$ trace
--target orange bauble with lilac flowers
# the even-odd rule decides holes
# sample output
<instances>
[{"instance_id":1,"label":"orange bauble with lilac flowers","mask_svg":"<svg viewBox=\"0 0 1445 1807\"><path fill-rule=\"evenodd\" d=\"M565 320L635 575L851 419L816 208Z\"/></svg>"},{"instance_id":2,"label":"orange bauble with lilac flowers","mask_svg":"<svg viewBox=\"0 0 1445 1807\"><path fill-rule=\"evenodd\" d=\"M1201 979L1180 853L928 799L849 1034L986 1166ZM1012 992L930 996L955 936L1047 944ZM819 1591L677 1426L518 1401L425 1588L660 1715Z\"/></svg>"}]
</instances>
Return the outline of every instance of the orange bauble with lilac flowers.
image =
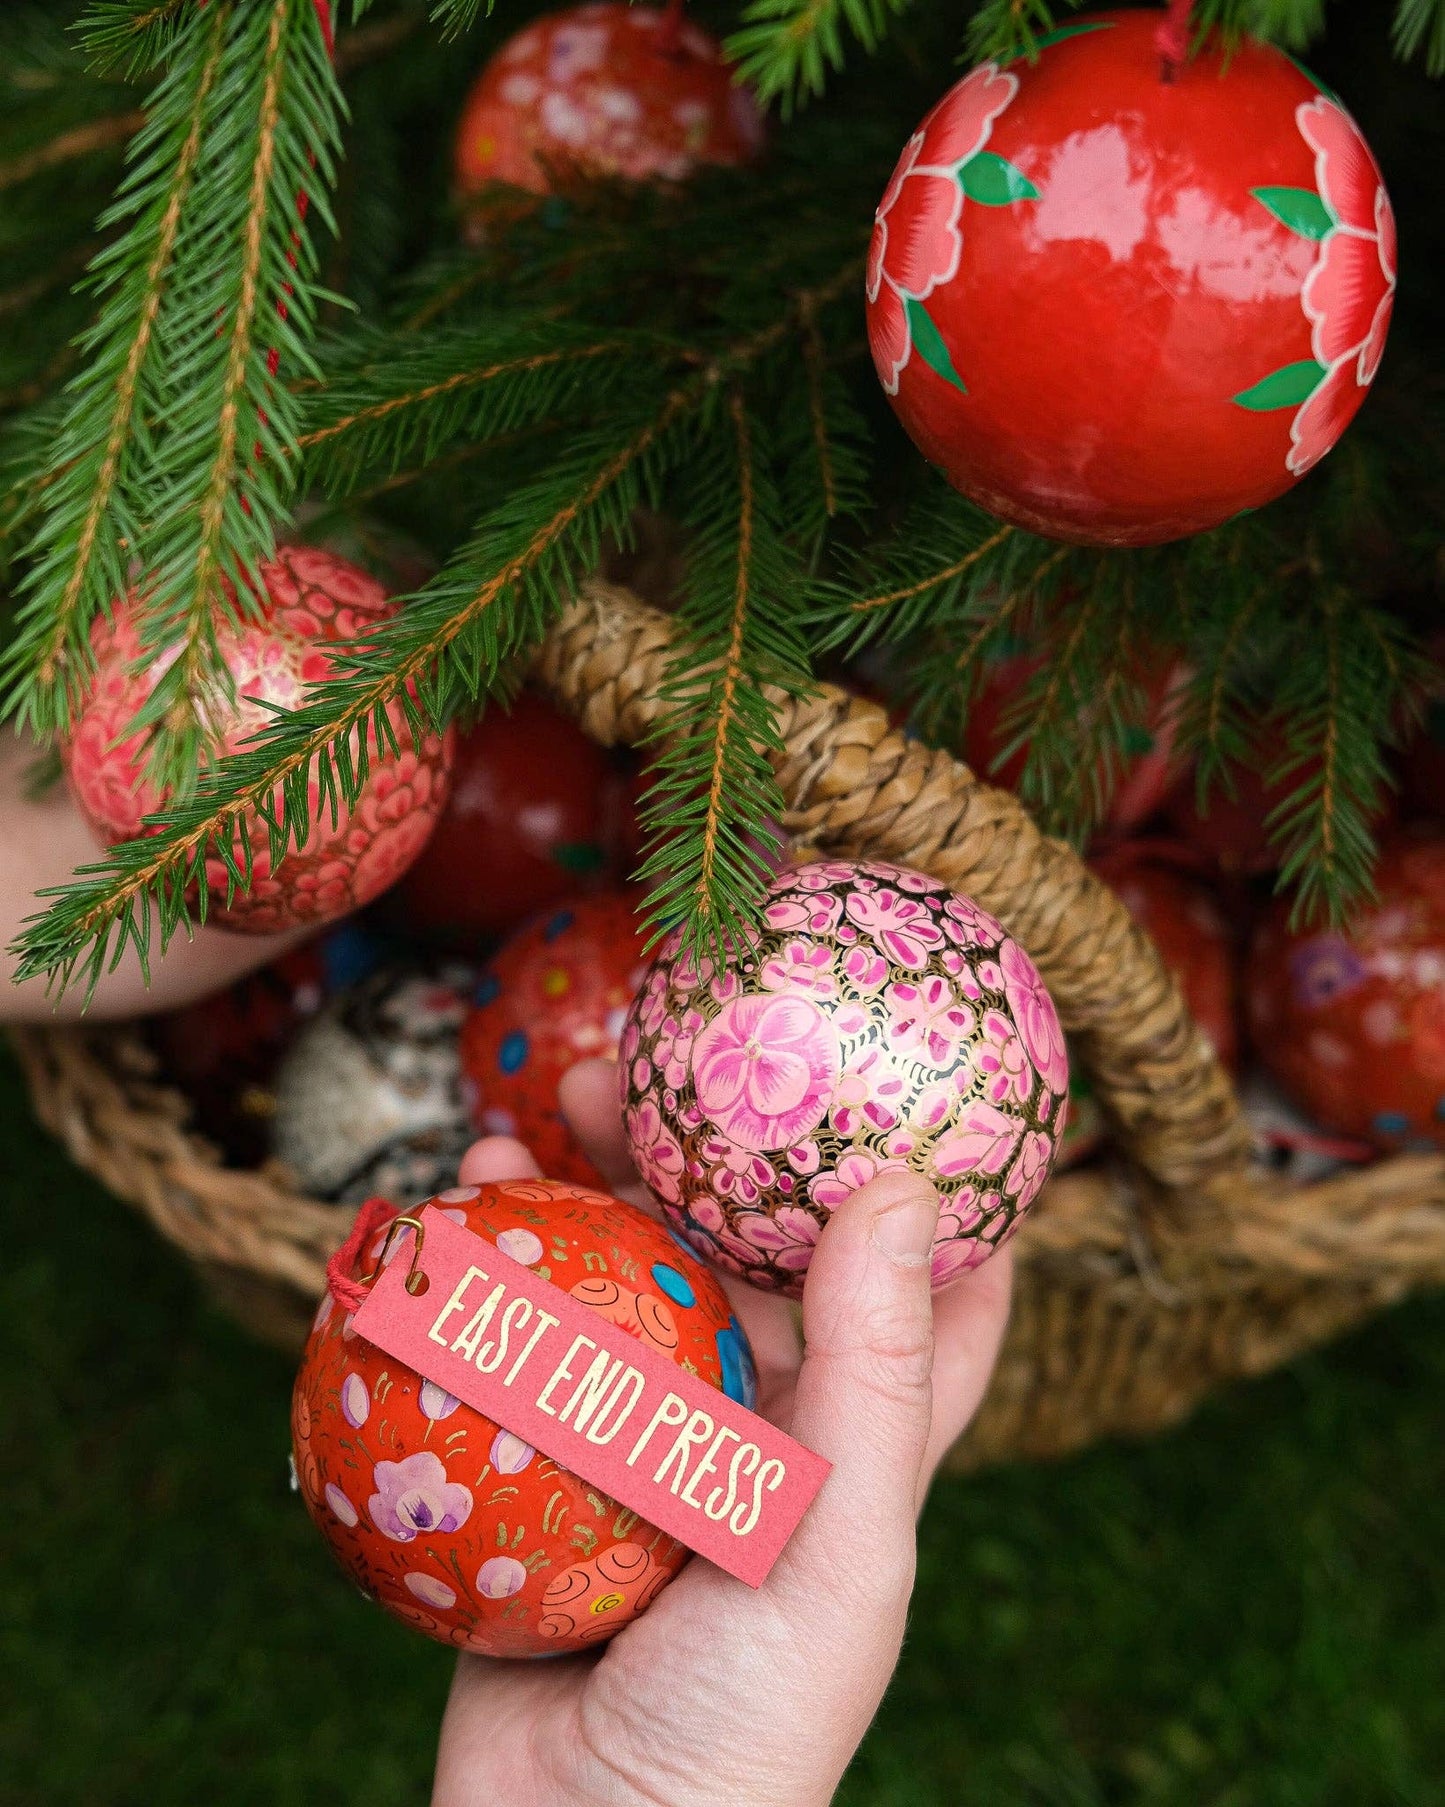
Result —
<instances>
[{"instance_id":1,"label":"orange bauble with lilac flowers","mask_svg":"<svg viewBox=\"0 0 1445 1807\"><path fill-rule=\"evenodd\" d=\"M249 846L253 883L224 906L228 868L218 856L206 861L212 919L225 927L262 933L335 920L368 903L400 878L424 847L445 801L454 737L427 732L416 742L400 698L387 707L396 745L382 746L371 727L370 768L354 807L333 813L314 774L310 786L310 827L305 843L272 869L267 824L253 813L243 831ZM218 687L204 702L220 753L233 754L275 719L275 710L294 710L332 674L339 643L363 641L397 613L397 605L372 576L328 550L292 545L259 568L256 590L217 631L219 651L235 691L228 697ZM95 669L63 753L70 788L83 815L102 841L112 845L147 833L143 818L163 808L169 797L147 774L145 737L130 728L167 666L166 655L145 657L137 597L129 596L91 632Z\"/></svg>"},{"instance_id":2,"label":"orange bauble with lilac flowers","mask_svg":"<svg viewBox=\"0 0 1445 1807\"><path fill-rule=\"evenodd\" d=\"M688 1550L522 1440L358 1336L347 1310L328 1292L318 1312L295 1384L292 1411L293 1461L306 1508L351 1579L395 1617L458 1649L495 1657L535 1657L582 1650L603 1642L646 1609L688 1561ZM451 1189L431 1201L443 1213L666 1356L751 1408L756 1388L748 1343L716 1278L644 1213L602 1193L549 1181L516 1180ZM411 1231L381 1227L362 1249L348 1278L360 1280L382 1259L409 1258Z\"/></svg>"},{"instance_id":3,"label":"orange bauble with lilac flowers","mask_svg":"<svg viewBox=\"0 0 1445 1807\"><path fill-rule=\"evenodd\" d=\"M1092 15L1045 35L1036 61L980 65L944 96L909 141L878 208L867 270L868 329L877 372L911 438L956 488L1008 522L1068 541L1113 545L1153 544L1204 530L1279 496L1331 449L1361 404L1380 364L1393 303L1396 249L1393 215L1376 162L1351 116L1284 52L1252 39L1227 47L1214 37L1177 66L1161 56L1159 12Z\"/></svg>"}]
</instances>

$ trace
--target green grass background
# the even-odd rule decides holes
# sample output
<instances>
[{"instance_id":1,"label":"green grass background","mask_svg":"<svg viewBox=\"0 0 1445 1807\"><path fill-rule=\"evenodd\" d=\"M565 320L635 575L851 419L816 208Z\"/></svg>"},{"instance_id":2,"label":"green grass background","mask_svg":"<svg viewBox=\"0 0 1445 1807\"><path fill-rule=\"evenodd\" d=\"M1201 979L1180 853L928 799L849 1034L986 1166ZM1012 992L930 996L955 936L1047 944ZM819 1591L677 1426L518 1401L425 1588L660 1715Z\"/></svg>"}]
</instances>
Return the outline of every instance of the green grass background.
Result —
<instances>
[{"instance_id":1,"label":"green grass background","mask_svg":"<svg viewBox=\"0 0 1445 1807\"><path fill-rule=\"evenodd\" d=\"M985 1807L1365 1807L1445 1801L1445 1461L1445 1300L1424 1300L1279 1376L1221 1398L1184 1430L1145 1447L1105 1447L1064 1465L1006 1470L940 1484L923 1525L920 1580L908 1645L894 1687L842 1793L848 1807L978 1803ZM5 1807L266 1803L289 1807L423 1802L450 1657L372 1610L343 1583L286 1484L288 1362L256 1346L203 1302L182 1262L136 1218L77 1171L34 1126L8 1057L0 1065L0 1793Z\"/></svg>"}]
</instances>

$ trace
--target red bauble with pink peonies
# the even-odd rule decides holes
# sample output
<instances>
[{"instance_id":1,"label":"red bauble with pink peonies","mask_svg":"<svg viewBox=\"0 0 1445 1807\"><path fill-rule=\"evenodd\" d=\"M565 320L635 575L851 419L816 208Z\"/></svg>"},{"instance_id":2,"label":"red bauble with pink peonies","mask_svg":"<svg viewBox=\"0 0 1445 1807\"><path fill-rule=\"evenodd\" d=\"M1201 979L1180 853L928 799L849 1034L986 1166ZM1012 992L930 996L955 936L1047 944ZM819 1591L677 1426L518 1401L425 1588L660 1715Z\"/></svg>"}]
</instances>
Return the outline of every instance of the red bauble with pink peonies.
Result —
<instances>
[{"instance_id":1,"label":"red bauble with pink peonies","mask_svg":"<svg viewBox=\"0 0 1445 1807\"><path fill-rule=\"evenodd\" d=\"M981 64L943 97L908 142L877 211L866 279L869 336L877 372L908 434L956 488L1010 523L1071 542L1126 546L1162 542L1205 530L1281 495L1333 447L1361 404L1381 362L1395 289L1395 225L1379 169L1353 118L1284 52L1250 39L1229 48L1211 36L1193 57L1175 59L1158 11L1097 14L1048 33L1034 63Z\"/></svg>"},{"instance_id":2,"label":"red bauble with pink peonies","mask_svg":"<svg viewBox=\"0 0 1445 1807\"><path fill-rule=\"evenodd\" d=\"M253 865L253 883L224 906L227 868L218 856L207 859L211 918L225 927L261 933L334 920L369 902L397 880L421 851L446 797L452 738L428 733L417 745L399 700L388 710L397 747L380 747L371 728L370 769L354 808L331 813L313 776L306 843L272 869L266 823L253 814L244 833ZM219 753L234 753L274 719L274 710L299 707L308 689L331 676L338 643L363 641L397 611L379 582L330 551L289 546L260 568L258 591L216 637L235 695L212 694L205 702ZM96 671L63 753L69 784L85 819L104 843L115 844L146 834L144 818L164 808L170 798L146 774L146 737L131 727L166 668L166 655L145 657L136 595L120 600L109 618L97 621L92 637Z\"/></svg>"}]
</instances>

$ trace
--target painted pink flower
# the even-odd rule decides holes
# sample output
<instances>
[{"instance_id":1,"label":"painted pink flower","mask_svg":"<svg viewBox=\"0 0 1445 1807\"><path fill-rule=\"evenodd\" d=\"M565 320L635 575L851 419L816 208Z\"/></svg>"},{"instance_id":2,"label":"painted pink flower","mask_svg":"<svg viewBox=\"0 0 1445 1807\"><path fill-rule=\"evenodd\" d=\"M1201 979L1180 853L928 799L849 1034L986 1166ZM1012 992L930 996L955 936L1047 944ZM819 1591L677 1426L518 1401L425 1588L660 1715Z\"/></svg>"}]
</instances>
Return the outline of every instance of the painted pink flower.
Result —
<instances>
[{"instance_id":1,"label":"painted pink flower","mask_svg":"<svg viewBox=\"0 0 1445 1807\"><path fill-rule=\"evenodd\" d=\"M738 1147L723 1135L713 1132L702 1138L699 1151L704 1161L710 1163L709 1180L712 1189L718 1198L736 1200L746 1205L754 1205L772 1186L776 1177L772 1164L756 1151Z\"/></svg>"},{"instance_id":2,"label":"painted pink flower","mask_svg":"<svg viewBox=\"0 0 1445 1807\"><path fill-rule=\"evenodd\" d=\"M1297 127L1315 154L1316 184L1337 224L1321 239L1318 258L1304 283L1300 301L1311 326L1311 349L1326 373L1298 410L1292 424L1288 469L1298 476L1311 468L1333 446L1358 405L1360 389L1370 384L1378 370L1391 318L1396 282L1396 229L1390 202L1369 148L1351 117L1333 100L1321 94L1296 110Z\"/></svg>"},{"instance_id":3,"label":"painted pink flower","mask_svg":"<svg viewBox=\"0 0 1445 1807\"><path fill-rule=\"evenodd\" d=\"M1007 1166L1023 1132L1023 1124L986 1100L974 1099L963 1106L949 1131L938 1143L934 1156L937 1173L944 1178L973 1173L997 1175Z\"/></svg>"},{"instance_id":4,"label":"painted pink flower","mask_svg":"<svg viewBox=\"0 0 1445 1807\"><path fill-rule=\"evenodd\" d=\"M915 869L878 861L863 861L857 869L868 877L919 896L942 892L944 888L939 882L930 876Z\"/></svg>"},{"instance_id":5,"label":"painted pink flower","mask_svg":"<svg viewBox=\"0 0 1445 1807\"><path fill-rule=\"evenodd\" d=\"M957 1061L963 1043L973 1032L976 1019L973 1011L958 999L947 979L932 974L917 981L899 981L890 986L884 996L889 1015L888 1036L894 1050L939 1069L950 1067Z\"/></svg>"},{"instance_id":6,"label":"painted pink flower","mask_svg":"<svg viewBox=\"0 0 1445 1807\"><path fill-rule=\"evenodd\" d=\"M1068 1084L1068 1062L1063 1033L1053 1001L1031 959L1016 941L1009 939L1002 944L999 956L1004 991L1011 1012L1031 1061L1050 1089L1056 1092L1066 1092Z\"/></svg>"},{"instance_id":7,"label":"painted pink flower","mask_svg":"<svg viewBox=\"0 0 1445 1807\"><path fill-rule=\"evenodd\" d=\"M758 1149L783 1148L801 1139L821 1122L831 1100L841 1064L836 1033L821 1008L806 996L772 995L741 996L728 1002L696 1040L693 1067L695 1094L704 1113L739 1147Z\"/></svg>"},{"instance_id":8,"label":"painted pink flower","mask_svg":"<svg viewBox=\"0 0 1445 1807\"><path fill-rule=\"evenodd\" d=\"M436 1454L423 1451L397 1462L381 1461L374 1466L373 1483L377 1491L368 1499L368 1511L376 1528L388 1538L408 1543L420 1534L449 1532L458 1529L469 1518L474 1500L468 1487L448 1481L443 1463Z\"/></svg>"},{"instance_id":9,"label":"painted pink flower","mask_svg":"<svg viewBox=\"0 0 1445 1807\"><path fill-rule=\"evenodd\" d=\"M666 960L661 958L651 970L643 990L637 1001L636 1013L643 1033L650 1037L656 1035L668 1013L669 972Z\"/></svg>"},{"instance_id":10,"label":"painted pink flower","mask_svg":"<svg viewBox=\"0 0 1445 1807\"><path fill-rule=\"evenodd\" d=\"M771 1255L776 1266L788 1271L801 1272L808 1267L823 1227L812 1213L800 1206L785 1206L770 1215L751 1211L739 1213L734 1222L734 1232L750 1249L763 1251Z\"/></svg>"},{"instance_id":11,"label":"painted pink flower","mask_svg":"<svg viewBox=\"0 0 1445 1807\"><path fill-rule=\"evenodd\" d=\"M888 967L886 960L875 951L860 944L848 949L843 958L842 970L852 990L869 996L877 991L887 977Z\"/></svg>"},{"instance_id":12,"label":"painted pink flower","mask_svg":"<svg viewBox=\"0 0 1445 1807\"><path fill-rule=\"evenodd\" d=\"M826 893L799 891L774 898L765 908L765 918L770 927L780 930L806 930L815 935L830 934L838 923L842 908L842 899L836 892Z\"/></svg>"},{"instance_id":13,"label":"painted pink flower","mask_svg":"<svg viewBox=\"0 0 1445 1807\"><path fill-rule=\"evenodd\" d=\"M680 1180L684 1167L684 1154L678 1142L664 1122L655 1102L645 1097L637 1106L626 1113L626 1128L629 1145L640 1175L646 1185L661 1198L675 1204L680 1196Z\"/></svg>"},{"instance_id":14,"label":"painted pink flower","mask_svg":"<svg viewBox=\"0 0 1445 1807\"><path fill-rule=\"evenodd\" d=\"M841 861L811 861L794 868L784 874L778 883L812 892L825 891L835 886L854 881L859 869L856 865Z\"/></svg>"},{"instance_id":15,"label":"painted pink flower","mask_svg":"<svg viewBox=\"0 0 1445 1807\"><path fill-rule=\"evenodd\" d=\"M653 1062L669 1089L678 1090L685 1084L688 1075L695 1039L704 1024L704 1016L695 1008L689 1008L681 1013L681 1019L670 1015L664 1019L652 1051Z\"/></svg>"},{"instance_id":16,"label":"painted pink flower","mask_svg":"<svg viewBox=\"0 0 1445 1807\"><path fill-rule=\"evenodd\" d=\"M1007 1195L1017 1199L1017 1210L1021 1212L1031 1204L1047 1177L1052 1159L1053 1143L1049 1136L1039 1131L1030 1131L1023 1138L1016 1158L1004 1182L1004 1190Z\"/></svg>"},{"instance_id":17,"label":"painted pink flower","mask_svg":"<svg viewBox=\"0 0 1445 1807\"><path fill-rule=\"evenodd\" d=\"M931 1286L938 1290L980 1265L992 1254L993 1245L981 1239L978 1233L997 1209L1001 1199L996 1192L981 1194L969 1184L945 1199L938 1222L931 1263Z\"/></svg>"},{"instance_id":18,"label":"painted pink flower","mask_svg":"<svg viewBox=\"0 0 1445 1807\"><path fill-rule=\"evenodd\" d=\"M984 1094L990 1101L1001 1104L1011 1096L1021 1103L1026 1102L1033 1085L1034 1073L1013 1023L1000 1011L990 1010L984 1013L981 1026L983 1042L978 1052L977 1064L984 1076Z\"/></svg>"},{"instance_id":19,"label":"painted pink flower","mask_svg":"<svg viewBox=\"0 0 1445 1807\"><path fill-rule=\"evenodd\" d=\"M949 91L932 110L907 145L877 209L867 262L866 293L870 306L868 329L875 365L886 393L894 395L913 348L907 303L923 299L956 275L962 250L961 218L965 193L957 172L987 143L993 124L1019 88L1016 76L1000 73L995 63L983 63Z\"/></svg>"},{"instance_id":20,"label":"painted pink flower","mask_svg":"<svg viewBox=\"0 0 1445 1807\"><path fill-rule=\"evenodd\" d=\"M959 944L966 947L995 946L1005 938L1005 931L997 919L965 896L952 893L944 903L944 931Z\"/></svg>"},{"instance_id":21,"label":"painted pink flower","mask_svg":"<svg viewBox=\"0 0 1445 1807\"><path fill-rule=\"evenodd\" d=\"M941 946L942 933L932 912L922 901L885 887L871 894L856 892L849 895L846 904L847 915L894 964L916 971L926 965L929 953Z\"/></svg>"},{"instance_id":22,"label":"painted pink flower","mask_svg":"<svg viewBox=\"0 0 1445 1807\"><path fill-rule=\"evenodd\" d=\"M836 1209L849 1195L884 1171L903 1169L905 1163L898 1159L882 1159L867 1150L851 1150L839 1159L835 1169L821 1173L813 1180L809 1195L813 1202L829 1211Z\"/></svg>"},{"instance_id":23,"label":"painted pink flower","mask_svg":"<svg viewBox=\"0 0 1445 1807\"><path fill-rule=\"evenodd\" d=\"M851 1137L865 1126L880 1130L891 1129L898 1122L898 1109L908 1089L906 1082L878 1048L864 1048L852 1058L835 1087L830 1118L831 1126L843 1137Z\"/></svg>"},{"instance_id":24,"label":"painted pink flower","mask_svg":"<svg viewBox=\"0 0 1445 1807\"><path fill-rule=\"evenodd\" d=\"M833 997L837 988L832 969L833 950L825 943L794 938L787 942L764 963L760 982L766 990L804 992L819 998Z\"/></svg>"}]
</instances>

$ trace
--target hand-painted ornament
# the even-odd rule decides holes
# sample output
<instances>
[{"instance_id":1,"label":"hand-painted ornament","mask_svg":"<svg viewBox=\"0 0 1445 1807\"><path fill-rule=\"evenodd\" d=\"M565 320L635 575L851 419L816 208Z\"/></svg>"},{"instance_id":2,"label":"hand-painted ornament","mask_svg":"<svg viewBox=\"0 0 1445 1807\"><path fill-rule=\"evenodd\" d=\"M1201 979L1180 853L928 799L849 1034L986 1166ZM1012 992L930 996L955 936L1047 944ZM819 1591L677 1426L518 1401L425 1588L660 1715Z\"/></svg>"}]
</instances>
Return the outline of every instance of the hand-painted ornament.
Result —
<instances>
[{"instance_id":1,"label":"hand-painted ornament","mask_svg":"<svg viewBox=\"0 0 1445 1807\"><path fill-rule=\"evenodd\" d=\"M415 1182L402 1187L406 1157L431 1156L441 1173L452 1173L471 1136L462 1097L458 1040L475 974L470 968L452 967L436 972L384 970L337 996L300 1034L277 1075L273 1149L308 1193L340 1202L356 1202L375 1193L402 1205L430 1195ZM387 1174L377 1166L386 1158L394 1164Z\"/></svg>"},{"instance_id":2,"label":"hand-painted ornament","mask_svg":"<svg viewBox=\"0 0 1445 1807\"><path fill-rule=\"evenodd\" d=\"M1380 1148L1445 1146L1445 838L1438 833L1397 836L1382 850L1374 875L1376 900L1359 910L1347 932L1328 930L1288 931L1289 901L1279 899L1256 933L1246 974L1248 1022L1256 1052L1293 1101L1323 1128L1367 1139Z\"/></svg>"},{"instance_id":3,"label":"hand-painted ornament","mask_svg":"<svg viewBox=\"0 0 1445 1807\"><path fill-rule=\"evenodd\" d=\"M877 211L867 273L869 336L879 376L910 436L956 487L1008 522L1064 540L1111 545L1147 545L1202 531L1277 497L1330 450L1360 405L1381 361L1395 289L1395 225L1381 175L1358 128L1339 103L1281 51L1249 39L1228 48L1214 38L1166 79L1156 38L1161 15L1147 10L1098 14L1049 33L1035 62L979 66L945 95L909 141Z\"/></svg>"},{"instance_id":4,"label":"hand-painted ornament","mask_svg":"<svg viewBox=\"0 0 1445 1807\"><path fill-rule=\"evenodd\" d=\"M548 1178L594 1185L603 1183L558 1109L558 1085L563 1075L580 1060L593 1057L615 1058L626 1012L645 974L646 921L638 914L639 894L622 890L575 901L518 932L499 951L482 974L460 1038L464 1085L473 1122L479 1133L510 1135L525 1143Z\"/></svg>"},{"instance_id":5,"label":"hand-painted ornament","mask_svg":"<svg viewBox=\"0 0 1445 1807\"><path fill-rule=\"evenodd\" d=\"M1202 884L1160 862L1147 841L1120 844L1090 861L1153 941L1163 961L1177 979L1193 1017L1225 1066L1234 1071L1238 1061L1239 986L1236 957L1225 919L1212 893Z\"/></svg>"},{"instance_id":6,"label":"hand-painted ornament","mask_svg":"<svg viewBox=\"0 0 1445 1807\"><path fill-rule=\"evenodd\" d=\"M1012 1231L1046 1180L1067 1109L1068 1063L1055 1008L1030 958L992 916L924 874L881 863L826 861L784 869L764 894L762 930L726 970L693 962L674 936L665 943L627 1017L619 1070L626 1131L639 1171L682 1236L700 1253L767 1289L796 1295L829 1212L879 1171L908 1167L934 1181L943 1200L931 1267L935 1287L980 1264Z\"/></svg>"},{"instance_id":7,"label":"hand-painted ornament","mask_svg":"<svg viewBox=\"0 0 1445 1807\"><path fill-rule=\"evenodd\" d=\"M323 1300L298 1373L292 1407L293 1460L306 1507L348 1575L393 1616L456 1648L495 1657L535 1657L581 1650L603 1642L647 1608L688 1560L689 1551L517 1437L357 1336L348 1313L328 1295ZM446 1190L434 1201L449 1216L730 1396L752 1406L756 1387L748 1343L717 1280L648 1216L599 1192L542 1181L512 1181ZM356 1263L353 1278L371 1273L387 1242L383 1230ZM411 1231L402 1229L390 1243L386 1259L409 1258Z\"/></svg>"},{"instance_id":8,"label":"hand-painted ornament","mask_svg":"<svg viewBox=\"0 0 1445 1807\"><path fill-rule=\"evenodd\" d=\"M1179 690L1187 674L1181 661L1158 650L1140 661L1133 675L1147 704L1147 716L1127 731L1124 760L1117 772L1099 771L1097 783L1100 794L1107 797L1100 828L1122 835L1140 826L1161 808L1177 769L1175 745ZM1024 686L1050 661L1048 651L1027 651L1019 647L987 664L980 688L968 708L962 754L977 776L1001 788L1017 792L1030 753L1027 741L1008 750L1017 736L1011 713Z\"/></svg>"},{"instance_id":9,"label":"hand-painted ornament","mask_svg":"<svg viewBox=\"0 0 1445 1807\"><path fill-rule=\"evenodd\" d=\"M369 902L399 878L424 846L445 800L453 737L429 734L416 746L400 701L387 711L397 739L396 751L371 739L370 772L354 809L341 808L335 821L314 777L310 795L311 823L305 844L271 870L266 824L254 815L247 829L255 873L251 887L223 906L228 872L221 858L207 859L211 919L233 929L264 933L339 918ZM216 630L222 658L234 684L235 699L215 694L204 703L221 751L231 754L274 719L273 710L298 708L310 686L325 682L333 668L335 643L363 638L396 612L380 584L336 555L316 548L284 547L259 571L261 589L238 624ZM134 597L127 597L91 633L97 670L62 755L76 803L96 834L109 845L144 835L143 817L163 807L168 797L145 776L146 737L127 731L169 663L164 658L145 661Z\"/></svg>"},{"instance_id":10,"label":"hand-painted ornament","mask_svg":"<svg viewBox=\"0 0 1445 1807\"><path fill-rule=\"evenodd\" d=\"M510 707L493 706L470 732L459 739L448 802L425 849L381 907L384 918L425 941L471 953L481 942L511 931L539 912L570 899L589 882L604 882L618 872L629 806L625 776L604 751L537 691L523 690Z\"/></svg>"},{"instance_id":11,"label":"hand-painted ornament","mask_svg":"<svg viewBox=\"0 0 1445 1807\"><path fill-rule=\"evenodd\" d=\"M458 189L467 197L496 182L546 194L569 166L581 173L642 181L682 181L698 164L737 165L750 161L762 146L763 124L751 93L735 83L717 40L677 14L647 5L589 4L537 19L508 41L483 70L467 102L457 133L455 164Z\"/></svg>"}]
</instances>

